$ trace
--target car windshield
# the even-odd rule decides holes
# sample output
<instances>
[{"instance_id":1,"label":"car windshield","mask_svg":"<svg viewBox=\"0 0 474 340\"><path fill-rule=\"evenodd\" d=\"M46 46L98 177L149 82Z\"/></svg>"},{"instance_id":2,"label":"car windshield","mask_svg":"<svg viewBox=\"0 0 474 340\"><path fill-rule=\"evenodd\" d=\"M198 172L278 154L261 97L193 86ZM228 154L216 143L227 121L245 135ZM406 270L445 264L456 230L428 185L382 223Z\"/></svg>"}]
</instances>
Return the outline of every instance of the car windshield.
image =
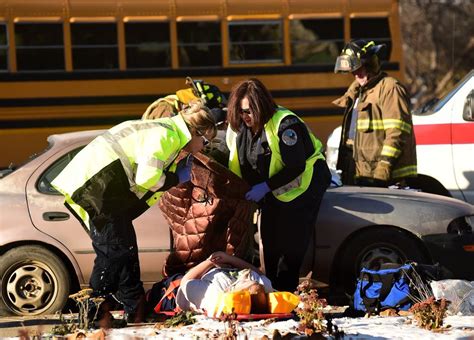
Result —
<instances>
[{"instance_id":1,"label":"car windshield","mask_svg":"<svg viewBox=\"0 0 474 340\"><path fill-rule=\"evenodd\" d=\"M38 157L46 152L50 149L51 149L54 143L50 140L48 138L48 145L46 148L39 152L37 152L31 155L24 161L18 164L16 164L10 163L10 164L7 168L1 169L0 170L0 178L3 178L12 173L19 168L20 168Z\"/></svg>"},{"instance_id":2,"label":"car windshield","mask_svg":"<svg viewBox=\"0 0 474 340\"><path fill-rule=\"evenodd\" d=\"M413 114L418 115L422 115L426 113L432 113L438 111L464 86L465 82L466 84L474 75L474 71L471 71L445 95L441 99L437 98L433 98L429 100L424 104L419 109L414 111Z\"/></svg>"},{"instance_id":3,"label":"car windshield","mask_svg":"<svg viewBox=\"0 0 474 340\"><path fill-rule=\"evenodd\" d=\"M466 76L449 92L439 101L438 101L436 106L434 107L433 111L437 111L439 110L454 96L464 85L466 83L470 80L470 78L474 76L474 71L472 71Z\"/></svg>"},{"instance_id":4,"label":"car windshield","mask_svg":"<svg viewBox=\"0 0 474 340\"><path fill-rule=\"evenodd\" d=\"M419 108L417 110L413 111L413 114L417 115L421 115L426 113L429 112L433 111L433 107L439 102L439 98L432 98L426 102Z\"/></svg>"}]
</instances>

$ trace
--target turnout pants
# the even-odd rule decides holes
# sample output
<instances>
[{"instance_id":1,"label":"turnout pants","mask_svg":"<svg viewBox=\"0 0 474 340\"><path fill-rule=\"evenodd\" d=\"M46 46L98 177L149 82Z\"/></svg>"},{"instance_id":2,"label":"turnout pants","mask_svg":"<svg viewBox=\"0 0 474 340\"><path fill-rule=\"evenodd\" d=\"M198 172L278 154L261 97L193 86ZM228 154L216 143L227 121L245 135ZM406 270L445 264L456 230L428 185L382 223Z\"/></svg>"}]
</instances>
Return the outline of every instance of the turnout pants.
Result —
<instances>
[{"instance_id":1,"label":"turnout pants","mask_svg":"<svg viewBox=\"0 0 474 340\"><path fill-rule=\"evenodd\" d=\"M92 224L91 231L92 243L96 256L90 282L94 296L104 296L113 295L119 302L123 304L125 312L130 313L135 313L140 299L144 293L143 285L140 279L140 270L136 237L135 231L130 217L126 216L112 216L99 231Z\"/></svg>"}]
</instances>

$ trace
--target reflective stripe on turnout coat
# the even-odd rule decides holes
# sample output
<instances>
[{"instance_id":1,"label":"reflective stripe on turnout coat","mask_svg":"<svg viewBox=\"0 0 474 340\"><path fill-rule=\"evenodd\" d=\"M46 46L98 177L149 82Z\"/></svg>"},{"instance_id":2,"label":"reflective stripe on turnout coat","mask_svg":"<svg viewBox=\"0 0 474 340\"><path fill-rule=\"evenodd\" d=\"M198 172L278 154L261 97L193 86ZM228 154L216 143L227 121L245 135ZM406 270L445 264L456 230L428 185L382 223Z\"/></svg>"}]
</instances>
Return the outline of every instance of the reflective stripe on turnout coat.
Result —
<instances>
[{"instance_id":1,"label":"reflective stripe on turnout coat","mask_svg":"<svg viewBox=\"0 0 474 340\"><path fill-rule=\"evenodd\" d=\"M383 160L389 162L391 166L391 178L395 179L417 175L416 158L416 147L411 115L406 90L396 79L382 72L370 80L368 84L361 88L355 80L344 95L332 103L345 108L340 149L343 150L347 137L354 103L359 93L357 129L354 144L353 156L356 164L356 176L373 178L374 171L379 161ZM344 171L341 167L341 160L342 154L340 153L337 167Z\"/></svg>"}]
</instances>

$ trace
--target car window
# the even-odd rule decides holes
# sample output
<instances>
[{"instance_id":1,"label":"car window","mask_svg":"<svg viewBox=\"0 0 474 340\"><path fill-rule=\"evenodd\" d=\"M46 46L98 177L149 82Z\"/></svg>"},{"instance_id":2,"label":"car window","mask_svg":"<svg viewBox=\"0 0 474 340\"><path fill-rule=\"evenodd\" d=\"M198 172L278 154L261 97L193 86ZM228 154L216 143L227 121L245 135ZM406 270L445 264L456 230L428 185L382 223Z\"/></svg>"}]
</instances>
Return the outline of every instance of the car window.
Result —
<instances>
[{"instance_id":1,"label":"car window","mask_svg":"<svg viewBox=\"0 0 474 340\"><path fill-rule=\"evenodd\" d=\"M55 189L51 185L51 183L65 167L73 158L83 147L80 147L69 152L63 156L58 160L51 165L40 177L37 184L37 189L41 192L47 194L54 194L59 195L60 193Z\"/></svg>"},{"instance_id":2,"label":"car window","mask_svg":"<svg viewBox=\"0 0 474 340\"><path fill-rule=\"evenodd\" d=\"M471 76L468 75L456 85L457 86L453 89L439 101L438 101L436 106L434 107L433 111L439 111L455 94L470 80Z\"/></svg>"}]
</instances>

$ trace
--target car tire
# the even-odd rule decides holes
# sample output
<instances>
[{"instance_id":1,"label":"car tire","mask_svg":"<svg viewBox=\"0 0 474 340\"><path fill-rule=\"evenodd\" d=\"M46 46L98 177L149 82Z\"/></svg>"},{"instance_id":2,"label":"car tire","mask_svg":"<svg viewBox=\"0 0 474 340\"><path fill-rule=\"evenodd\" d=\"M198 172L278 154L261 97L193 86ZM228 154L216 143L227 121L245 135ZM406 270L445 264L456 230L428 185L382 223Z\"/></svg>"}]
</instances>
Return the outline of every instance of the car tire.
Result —
<instances>
[{"instance_id":1,"label":"car tire","mask_svg":"<svg viewBox=\"0 0 474 340\"><path fill-rule=\"evenodd\" d=\"M412 261L420 263L428 263L429 259L420 247L419 242L413 237L399 229L387 227L387 228L364 231L354 236L346 246L340 258L337 274L336 291L343 292L343 296L353 295L357 278L360 274L360 270L364 267L375 270L380 269L381 263L394 263L403 264L408 261Z\"/></svg>"},{"instance_id":2,"label":"car tire","mask_svg":"<svg viewBox=\"0 0 474 340\"><path fill-rule=\"evenodd\" d=\"M68 298L70 286L70 282L68 270L60 258L50 251L40 246L21 246L8 251L0 257L0 285L1 289L0 310L0 315L17 315L21 316L45 314L60 311L64 306Z\"/></svg>"}]
</instances>

